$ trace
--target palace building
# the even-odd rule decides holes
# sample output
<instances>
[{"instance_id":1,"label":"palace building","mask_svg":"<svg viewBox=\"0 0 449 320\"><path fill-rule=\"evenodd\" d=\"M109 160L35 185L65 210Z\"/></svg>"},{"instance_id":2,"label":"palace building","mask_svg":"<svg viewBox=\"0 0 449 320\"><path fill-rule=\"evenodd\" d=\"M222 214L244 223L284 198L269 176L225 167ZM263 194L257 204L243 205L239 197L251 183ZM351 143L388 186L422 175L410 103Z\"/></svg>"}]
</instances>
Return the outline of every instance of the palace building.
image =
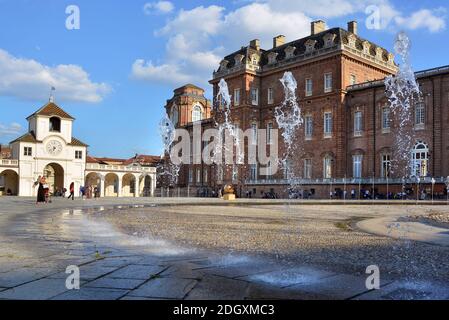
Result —
<instances>
[{"instance_id":1,"label":"palace building","mask_svg":"<svg viewBox=\"0 0 449 320\"><path fill-rule=\"evenodd\" d=\"M72 134L75 119L51 100L48 103L27 118L28 124L28 132L13 141L7 146L0 146L0 195L36 196L37 192L36 182L39 176L45 176L52 194L58 194L64 189L68 190L71 183L75 183L75 196L79 193L80 186L97 188L100 197L130 197L153 196L156 186L156 167L160 160L159 157L140 155L127 159L96 158L88 155L88 145L75 138Z\"/></svg>"},{"instance_id":2,"label":"palace building","mask_svg":"<svg viewBox=\"0 0 449 320\"><path fill-rule=\"evenodd\" d=\"M295 143L301 146L291 159L287 159L287 169L270 176L262 176L257 165L241 165L224 172L216 166L203 164L183 165L180 171L177 187L186 188L202 196L229 183L233 184L240 197L251 193L253 197L259 197L268 192L287 197L289 172L294 171L295 177L299 177L302 190L316 197L328 198L331 193L341 194L343 189L350 191L367 189L380 195L389 191L400 192L407 184L414 193L412 179L405 181L390 169L397 132L385 92L384 81L385 77L396 74L398 70L392 53L359 35L356 21L349 22L347 29L337 28L327 29L323 21L311 22L311 34L303 39L287 42L284 36L274 37L272 49L261 49L259 40L254 40L239 50L223 58L210 83L216 98L219 91L218 84L221 79L226 80L232 98L231 119L241 130L277 129L274 109L283 103L284 91L280 80L286 71L291 71L298 84L297 96L304 121L295 138ZM412 171L409 176L420 178L421 188L429 188L431 181L435 180L435 192L443 193L449 170L449 77L449 66L415 73L424 98L412 108L414 123L408 129L413 139L413 148L409 151ZM194 123L200 123L204 129L213 127L223 112L220 108L210 108L219 104L215 97L212 103L204 99L204 90L192 85L188 85L175 90L173 98L167 101L166 110L176 127L192 130ZM279 133L279 155L283 154L284 144Z\"/></svg>"}]
</instances>

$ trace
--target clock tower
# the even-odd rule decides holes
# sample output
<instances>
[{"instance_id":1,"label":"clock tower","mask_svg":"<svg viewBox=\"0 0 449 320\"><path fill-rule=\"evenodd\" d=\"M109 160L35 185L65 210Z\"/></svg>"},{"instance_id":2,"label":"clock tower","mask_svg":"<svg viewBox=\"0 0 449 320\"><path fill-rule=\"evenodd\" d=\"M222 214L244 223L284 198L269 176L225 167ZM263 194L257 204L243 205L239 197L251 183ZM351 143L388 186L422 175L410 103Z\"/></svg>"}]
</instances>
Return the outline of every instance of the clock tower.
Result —
<instances>
[{"instance_id":1,"label":"clock tower","mask_svg":"<svg viewBox=\"0 0 449 320\"><path fill-rule=\"evenodd\" d=\"M84 175L86 164L87 145L83 143L72 135L72 127L75 119L52 101L45 105L27 118L28 124L28 133L17 139L11 143L13 158L18 159L19 163L20 181L20 195L36 195L36 189L33 184L39 176L45 176L51 192L54 193L63 189L69 189L70 184L74 182L76 190L80 186L84 184Z\"/></svg>"}]
</instances>

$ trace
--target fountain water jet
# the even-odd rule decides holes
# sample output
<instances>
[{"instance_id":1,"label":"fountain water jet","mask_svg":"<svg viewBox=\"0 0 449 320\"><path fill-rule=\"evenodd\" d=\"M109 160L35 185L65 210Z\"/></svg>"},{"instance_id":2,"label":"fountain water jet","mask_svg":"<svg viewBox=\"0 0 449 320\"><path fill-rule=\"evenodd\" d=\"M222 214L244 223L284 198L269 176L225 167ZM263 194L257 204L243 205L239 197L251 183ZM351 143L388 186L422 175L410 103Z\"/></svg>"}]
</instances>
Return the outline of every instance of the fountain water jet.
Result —
<instances>
[{"instance_id":1,"label":"fountain water jet","mask_svg":"<svg viewBox=\"0 0 449 320\"><path fill-rule=\"evenodd\" d=\"M414 74L410 61L410 55L411 41L404 32L400 32L396 38L394 47L395 51L401 58L401 62L398 73L394 76L390 76L385 79L385 85L387 97L389 101L390 107L397 122L396 142L395 155L392 159L392 173L395 167L400 171L400 168L404 169L403 177L407 177L411 171L410 153L413 145L413 135L410 129L413 125L412 106L419 101L421 97L421 93Z\"/></svg>"},{"instance_id":2,"label":"fountain water jet","mask_svg":"<svg viewBox=\"0 0 449 320\"><path fill-rule=\"evenodd\" d=\"M290 157L291 157L294 150L293 143L296 137L296 131L303 123L303 119L301 113L301 109L298 103L296 93L297 87L297 83L292 73L286 71L280 81L283 85L285 98L284 99L283 104L275 108L275 116L278 127L282 131L282 135L286 149L280 162L285 171L288 173L286 177L290 185L290 191L297 191L299 177L294 174L295 170L290 170L288 163Z\"/></svg>"}]
</instances>

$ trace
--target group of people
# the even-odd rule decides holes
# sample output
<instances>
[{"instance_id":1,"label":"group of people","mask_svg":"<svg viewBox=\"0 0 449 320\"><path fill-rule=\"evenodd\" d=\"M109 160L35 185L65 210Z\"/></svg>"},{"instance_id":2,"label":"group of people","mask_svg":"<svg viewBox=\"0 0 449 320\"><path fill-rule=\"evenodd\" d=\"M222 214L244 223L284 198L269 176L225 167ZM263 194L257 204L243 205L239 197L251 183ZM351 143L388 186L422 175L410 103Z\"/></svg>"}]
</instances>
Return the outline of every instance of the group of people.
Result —
<instances>
[{"instance_id":1,"label":"group of people","mask_svg":"<svg viewBox=\"0 0 449 320\"><path fill-rule=\"evenodd\" d=\"M50 187L45 176L39 176L37 180L34 184L35 187L38 187L36 204L46 203L50 203L52 202L51 198ZM70 199L74 200L74 183L73 181L70 185L69 190L70 193L68 199ZM58 190L55 194L56 195L64 197L67 191L64 187L62 190Z\"/></svg>"},{"instance_id":2,"label":"group of people","mask_svg":"<svg viewBox=\"0 0 449 320\"><path fill-rule=\"evenodd\" d=\"M83 199L99 198L100 196L100 190L98 187L90 186L84 187L86 186L80 186L80 191L79 189L80 197Z\"/></svg>"}]
</instances>

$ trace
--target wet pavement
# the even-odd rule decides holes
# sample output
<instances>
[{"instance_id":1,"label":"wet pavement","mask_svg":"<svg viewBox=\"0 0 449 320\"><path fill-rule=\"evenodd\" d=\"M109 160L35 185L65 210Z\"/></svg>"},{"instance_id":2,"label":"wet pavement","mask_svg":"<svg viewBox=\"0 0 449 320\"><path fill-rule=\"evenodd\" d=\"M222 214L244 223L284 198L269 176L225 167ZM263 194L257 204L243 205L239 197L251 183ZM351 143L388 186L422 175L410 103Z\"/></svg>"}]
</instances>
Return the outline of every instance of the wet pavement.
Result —
<instances>
[{"instance_id":1,"label":"wet pavement","mask_svg":"<svg viewBox=\"0 0 449 320\"><path fill-rule=\"evenodd\" d=\"M250 253L221 252L178 245L163 239L144 238L122 233L107 223L93 219L91 215L121 206L130 210L135 207L160 205L170 203L205 204L203 199L103 199L95 201L66 201L58 198L52 204L36 206L32 199L2 197L0 201L0 299L106 300L165 299L339 299L449 299L449 283L415 282L381 277L381 290L368 290L365 285L367 276L323 270L309 265L291 264L266 255ZM69 290L66 286L66 267L76 265L80 271L80 290Z\"/></svg>"}]
</instances>

